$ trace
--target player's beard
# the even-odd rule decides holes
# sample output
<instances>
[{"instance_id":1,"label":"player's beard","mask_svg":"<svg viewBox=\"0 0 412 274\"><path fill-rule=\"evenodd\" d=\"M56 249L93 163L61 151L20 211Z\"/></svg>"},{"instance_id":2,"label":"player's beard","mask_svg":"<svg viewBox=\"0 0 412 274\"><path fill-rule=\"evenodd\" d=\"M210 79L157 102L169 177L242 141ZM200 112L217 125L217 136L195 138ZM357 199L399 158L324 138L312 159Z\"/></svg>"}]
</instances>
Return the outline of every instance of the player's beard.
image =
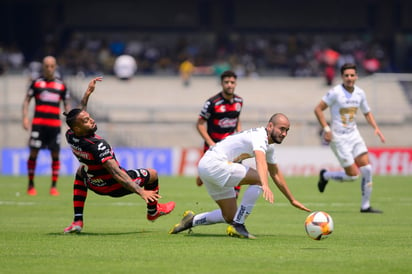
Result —
<instances>
[{"instance_id":1,"label":"player's beard","mask_svg":"<svg viewBox=\"0 0 412 274\"><path fill-rule=\"evenodd\" d=\"M97 126L95 123L95 126L89 130L88 136L89 135L93 135L97 130Z\"/></svg>"},{"instance_id":2,"label":"player's beard","mask_svg":"<svg viewBox=\"0 0 412 274\"><path fill-rule=\"evenodd\" d=\"M284 138L280 138L282 137L276 135L275 132L272 132L270 136L274 143L279 144L281 144Z\"/></svg>"}]
</instances>

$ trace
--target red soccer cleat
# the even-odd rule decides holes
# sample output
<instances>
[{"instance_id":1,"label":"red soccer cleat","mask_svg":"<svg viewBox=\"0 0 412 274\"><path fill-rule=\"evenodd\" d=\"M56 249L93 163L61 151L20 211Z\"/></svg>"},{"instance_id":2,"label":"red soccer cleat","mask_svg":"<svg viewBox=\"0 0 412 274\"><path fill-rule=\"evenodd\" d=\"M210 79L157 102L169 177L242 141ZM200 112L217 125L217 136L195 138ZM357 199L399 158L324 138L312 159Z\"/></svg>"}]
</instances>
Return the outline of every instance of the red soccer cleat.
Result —
<instances>
[{"instance_id":1,"label":"red soccer cleat","mask_svg":"<svg viewBox=\"0 0 412 274\"><path fill-rule=\"evenodd\" d=\"M64 229L64 233L80 233L83 227L83 221L74 221L76 222L72 222L72 224L68 227Z\"/></svg>"},{"instance_id":2,"label":"red soccer cleat","mask_svg":"<svg viewBox=\"0 0 412 274\"><path fill-rule=\"evenodd\" d=\"M50 195L54 196L58 196L60 194L56 187L51 187L50 190Z\"/></svg>"},{"instance_id":3,"label":"red soccer cleat","mask_svg":"<svg viewBox=\"0 0 412 274\"><path fill-rule=\"evenodd\" d=\"M36 191L35 187L29 187L27 191L27 194L31 196L35 196L37 195L37 191Z\"/></svg>"},{"instance_id":4,"label":"red soccer cleat","mask_svg":"<svg viewBox=\"0 0 412 274\"><path fill-rule=\"evenodd\" d=\"M154 221L161 216L167 215L168 214L173 211L173 210L175 207L175 202L172 201L164 204L160 204L160 202L157 206L157 212L155 215L151 215L147 214L147 219L150 221Z\"/></svg>"}]
</instances>

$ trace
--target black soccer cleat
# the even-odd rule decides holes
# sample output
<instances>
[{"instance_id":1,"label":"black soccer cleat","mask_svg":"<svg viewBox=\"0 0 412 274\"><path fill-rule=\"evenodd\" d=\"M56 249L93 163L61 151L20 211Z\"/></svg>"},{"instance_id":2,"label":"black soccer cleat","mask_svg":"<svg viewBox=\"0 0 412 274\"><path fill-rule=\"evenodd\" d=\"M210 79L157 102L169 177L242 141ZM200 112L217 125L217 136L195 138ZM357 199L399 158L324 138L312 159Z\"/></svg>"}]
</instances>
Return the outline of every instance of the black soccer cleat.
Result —
<instances>
[{"instance_id":1,"label":"black soccer cleat","mask_svg":"<svg viewBox=\"0 0 412 274\"><path fill-rule=\"evenodd\" d=\"M319 192L323 193L328 182L328 180L324 179L324 176L323 176L326 171L326 169L322 169L319 174L318 187Z\"/></svg>"},{"instance_id":2,"label":"black soccer cleat","mask_svg":"<svg viewBox=\"0 0 412 274\"><path fill-rule=\"evenodd\" d=\"M193 219L195 215L193 211L189 210L188 210L184 212L183 217L180 222L176 224L170 229L169 234L176 234L188 229L191 229L193 226Z\"/></svg>"},{"instance_id":3,"label":"black soccer cleat","mask_svg":"<svg viewBox=\"0 0 412 274\"><path fill-rule=\"evenodd\" d=\"M363 213L375 213L380 214L384 212L382 211L377 209L371 208L373 207L369 207L365 209L360 209L360 212Z\"/></svg>"},{"instance_id":4,"label":"black soccer cleat","mask_svg":"<svg viewBox=\"0 0 412 274\"><path fill-rule=\"evenodd\" d=\"M226 231L228 235L232 237L245 238L252 239L256 239L256 237L248 232L244 224L240 224L235 222L232 222L232 224L228 226Z\"/></svg>"}]
</instances>

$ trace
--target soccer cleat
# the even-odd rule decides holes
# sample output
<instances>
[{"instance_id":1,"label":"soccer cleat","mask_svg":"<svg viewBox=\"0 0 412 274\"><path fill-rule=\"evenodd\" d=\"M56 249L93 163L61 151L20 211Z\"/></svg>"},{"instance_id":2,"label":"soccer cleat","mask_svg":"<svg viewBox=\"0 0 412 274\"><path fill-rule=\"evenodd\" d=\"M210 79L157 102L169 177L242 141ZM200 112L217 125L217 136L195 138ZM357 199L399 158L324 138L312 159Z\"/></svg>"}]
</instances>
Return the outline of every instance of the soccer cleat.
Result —
<instances>
[{"instance_id":1,"label":"soccer cleat","mask_svg":"<svg viewBox=\"0 0 412 274\"><path fill-rule=\"evenodd\" d=\"M188 210L184 212L182 220L178 223L172 227L172 228L169 232L169 234L176 234L188 229L189 229L193 226L192 222L195 215L193 211Z\"/></svg>"},{"instance_id":2,"label":"soccer cleat","mask_svg":"<svg viewBox=\"0 0 412 274\"><path fill-rule=\"evenodd\" d=\"M70 226L64 229L64 233L80 233L83 227L83 221L74 221Z\"/></svg>"},{"instance_id":3,"label":"soccer cleat","mask_svg":"<svg viewBox=\"0 0 412 274\"><path fill-rule=\"evenodd\" d=\"M240 224L235 222L232 222L232 224L228 226L226 231L228 235L232 237L245 238L252 239L256 239L256 237L248 232L244 224Z\"/></svg>"},{"instance_id":4,"label":"soccer cleat","mask_svg":"<svg viewBox=\"0 0 412 274\"><path fill-rule=\"evenodd\" d=\"M324 176L323 176L326 171L326 169L322 169L319 174L319 178L318 185L319 192L323 193L328 182L328 180L324 179Z\"/></svg>"},{"instance_id":5,"label":"soccer cleat","mask_svg":"<svg viewBox=\"0 0 412 274\"><path fill-rule=\"evenodd\" d=\"M27 191L27 194L31 196L35 196L37 195L37 191L36 191L35 187L29 187Z\"/></svg>"},{"instance_id":6,"label":"soccer cleat","mask_svg":"<svg viewBox=\"0 0 412 274\"><path fill-rule=\"evenodd\" d=\"M175 202L172 201L164 204L157 203L157 210L156 214L153 215L147 214L147 219L150 221L154 221L161 216L163 216L169 214L175 207Z\"/></svg>"},{"instance_id":7,"label":"soccer cleat","mask_svg":"<svg viewBox=\"0 0 412 274\"><path fill-rule=\"evenodd\" d=\"M59 192L56 187L51 187L50 190L50 195L55 196L59 196L60 193Z\"/></svg>"},{"instance_id":8,"label":"soccer cleat","mask_svg":"<svg viewBox=\"0 0 412 274\"><path fill-rule=\"evenodd\" d=\"M380 214L384 212L382 211L377 209L371 208L373 207L369 207L365 209L360 209L360 212L363 213L376 213Z\"/></svg>"}]
</instances>

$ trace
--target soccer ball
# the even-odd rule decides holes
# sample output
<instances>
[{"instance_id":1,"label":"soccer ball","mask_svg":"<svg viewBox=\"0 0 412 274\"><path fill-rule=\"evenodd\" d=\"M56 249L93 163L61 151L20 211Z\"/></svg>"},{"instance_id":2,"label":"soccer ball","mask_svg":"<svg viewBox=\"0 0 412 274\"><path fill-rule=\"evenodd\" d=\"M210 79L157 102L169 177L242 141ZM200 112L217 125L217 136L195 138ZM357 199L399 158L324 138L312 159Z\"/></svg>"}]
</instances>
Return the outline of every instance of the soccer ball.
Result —
<instances>
[{"instance_id":1,"label":"soccer ball","mask_svg":"<svg viewBox=\"0 0 412 274\"><path fill-rule=\"evenodd\" d=\"M334 227L333 219L331 217L328 213L321 211L315 211L317 212L313 212L306 218L305 223L305 228L307 235L311 238L315 240L320 240L328 238L333 231Z\"/></svg>"}]
</instances>

